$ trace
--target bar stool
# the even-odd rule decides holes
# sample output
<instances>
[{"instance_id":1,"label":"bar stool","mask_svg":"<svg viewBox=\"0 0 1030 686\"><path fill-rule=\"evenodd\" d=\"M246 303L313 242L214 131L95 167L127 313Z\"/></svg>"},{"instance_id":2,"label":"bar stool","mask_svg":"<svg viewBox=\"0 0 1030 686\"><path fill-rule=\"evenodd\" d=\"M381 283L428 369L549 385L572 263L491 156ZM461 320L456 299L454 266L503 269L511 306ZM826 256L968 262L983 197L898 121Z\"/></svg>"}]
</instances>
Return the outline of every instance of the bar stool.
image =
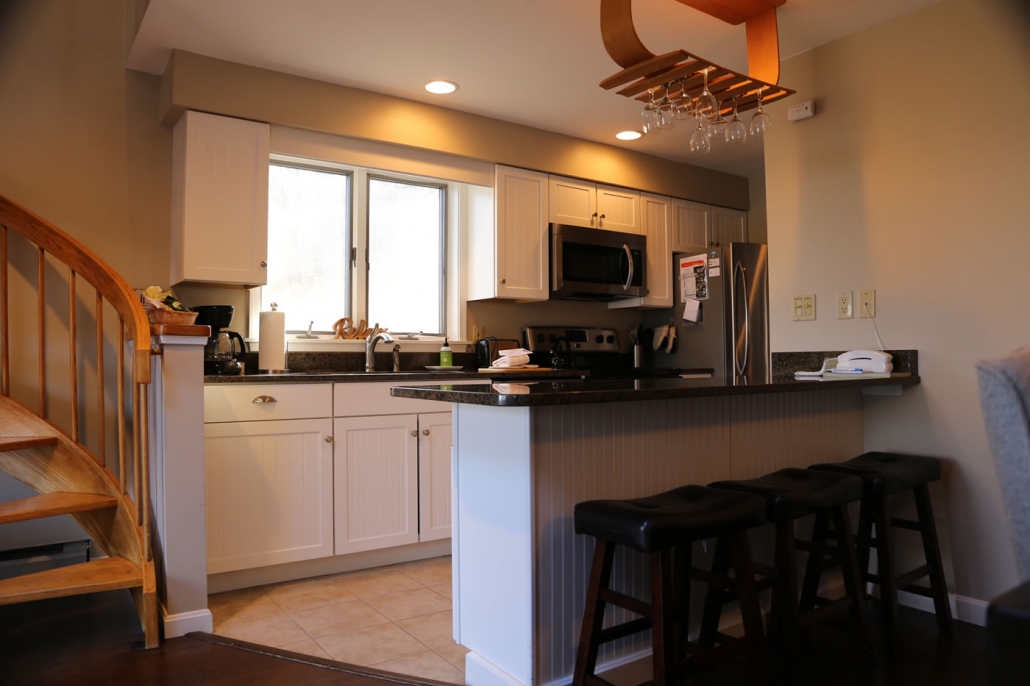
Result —
<instances>
[{"instance_id":1,"label":"bar stool","mask_svg":"<svg viewBox=\"0 0 1030 686\"><path fill-rule=\"evenodd\" d=\"M653 496L628 500L600 500L581 502L574 507L575 532L593 536L596 541L573 682L577 686L611 684L595 674L598 650L601 644L652 629L654 686L681 683L681 651L687 650L691 662L703 662L742 649L748 649L755 684L764 682L764 635L746 529L765 523L765 505L761 498L698 486L685 486ZM694 578L735 590L740 596L745 636L736 643L702 657L687 643L690 580ZM616 544L649 554L651 602L647 603L609 588ZM735 577L719 576L691 568L690 550L694 541L717 537L727 548ZM616 605L642 617L602 630L605 604ZM685 560L676 567L677 586L673 587L673 547L678 547Z\"/></svg>"},{"instance_id":2,"label":"bar stool","mask_svg":"<svg viewBox=\"0 0 1030 686\"><path fill-rule=\"evenodd\" d=\"M855 625L856 637L864 649L868 644L868 629L854 542L846 505L861 498L863 481L856 477L789 467L752 480L714 482L710 487L762 495L767 505L767 517L776 527L775 566L771 569L758 566L772 580L773 592L770 629L788 652L794 652L802 631L828 616L846 611L850 612ZM807 608L802 611L798 592L797 549L809 551L807 569L817 585L828 556L842 567L846 595L835 601L824 601L819 609ZM708 641L725 599L710 590L701 632ZM795 539L794 520L811 514L816 514L816 528L812 542ZM836 547L827 545L826 538L836 538ZM832 518L834 530L830 532L828 525ZM768 578L758 582L763 588Z\"/></svg>"},{"instance_id":3,"label":"bar stool","mask_svg":"<svg viewBox=\"0 0 1030 686\"><path fill-rule=\"evenodd\" d=\"M884 638L889 651L894 651L896 622L898 613L897 591L902 590L933 599L938 626L946 632L952 629L951 611L928 487L929 483L940 479L941 469L939 460L935 458L882 452L868 452L842 463L812 465L809 469L827 473L831 472L861 477L864 488L858 528L858 563L863 579L879 585L880 589ZM925 564L905 574L897 574L892 548L895 527L921 532ZM909 490L913 491L917 512L917 521L889 517L887 505L888 497ZM878 574L868 573L870 550L875 545L877 552ZM913 584L924 576L929 578L930 588ZM875 523L876 538L871 537Z\"/></svg>"}]
</instances>

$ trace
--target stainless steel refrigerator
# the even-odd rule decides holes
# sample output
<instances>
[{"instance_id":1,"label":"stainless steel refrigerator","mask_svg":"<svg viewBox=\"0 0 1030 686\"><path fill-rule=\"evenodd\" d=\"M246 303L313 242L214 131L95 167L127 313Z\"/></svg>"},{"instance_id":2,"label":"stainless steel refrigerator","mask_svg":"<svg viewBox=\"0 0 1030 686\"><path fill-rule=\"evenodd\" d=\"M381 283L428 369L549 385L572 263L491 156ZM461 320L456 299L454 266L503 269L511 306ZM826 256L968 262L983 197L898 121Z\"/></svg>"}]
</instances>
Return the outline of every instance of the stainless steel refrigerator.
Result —
<instances>
[{"instance_id":1,"label":"stainless steel refrigerator","mask_svg":"<svg viewBox=\"0 0 1030 686\"><path fill-rule=\"evenodd\" d=\"M769 382L771 375L769 340L768 268L766 244L732 243L723 247L699 247L694 251L677 253L673 255L674 305L669 309L648 311L644 315L644 325L651 328L670 324L676 326L678 345L672 354L665 353L663 349L654 353L654 367L687 369L712 368L715 376L739 384ZM683 321L684 305L681 298L683 283L680 273L680 257L707 255L708 262L706 282L697 281L695 297L700 304L698 323Z\"/></svg>"}]
</instances>

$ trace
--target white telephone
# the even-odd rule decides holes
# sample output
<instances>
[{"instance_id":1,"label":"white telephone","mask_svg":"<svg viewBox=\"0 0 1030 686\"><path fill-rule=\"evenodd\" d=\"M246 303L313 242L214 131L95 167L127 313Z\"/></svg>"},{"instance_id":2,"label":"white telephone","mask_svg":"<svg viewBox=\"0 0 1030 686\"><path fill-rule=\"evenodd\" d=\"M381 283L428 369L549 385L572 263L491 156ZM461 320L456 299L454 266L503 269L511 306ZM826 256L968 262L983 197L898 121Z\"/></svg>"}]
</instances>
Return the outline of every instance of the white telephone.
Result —
<instances>
[{"instance_id":1,"label":"white telephone","mask_svg":"<svg viewBox=\"0 0 1030 686\"><path fill-rule=\"evenodd\" d=\"M837 358L837 369L839 373L848 370L858 370L869 373L890 373L893 368L891 355L885 352L862 350L857 350L844 353Z\"/></svg>"}]
</instances>

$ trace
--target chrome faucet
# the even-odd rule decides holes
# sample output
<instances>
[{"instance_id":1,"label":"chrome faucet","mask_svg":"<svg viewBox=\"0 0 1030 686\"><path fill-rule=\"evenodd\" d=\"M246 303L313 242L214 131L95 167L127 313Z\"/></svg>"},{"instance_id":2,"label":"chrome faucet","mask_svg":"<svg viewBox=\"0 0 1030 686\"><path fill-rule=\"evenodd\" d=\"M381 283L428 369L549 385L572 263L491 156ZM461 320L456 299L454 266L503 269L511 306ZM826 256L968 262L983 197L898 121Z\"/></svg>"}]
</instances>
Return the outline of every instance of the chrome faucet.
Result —
<instances>
[{"instance_id":1,"label":"chrome faucet","mask_svg":"<svg viewBox=\"0 0 1030 686\"><path fill-rule=\"evenodd\" d=\"M400 344L394 344L392 351L393 372L400 372L400 355L399 353L401 348Z\"/></svg>"},{"instance_id":2,"label":"chrome faucet","mask_svg":"<svg viewBox=\"0 0 1030 686\"><path fill-rule=\"evenodd\" d=\"M385 332L380 332L370 337L366 340L366 360L365 371L370 372L374 371L374 352L376 344L381 340L391 344L395 340Z\"/></svg>"}]
</instances>

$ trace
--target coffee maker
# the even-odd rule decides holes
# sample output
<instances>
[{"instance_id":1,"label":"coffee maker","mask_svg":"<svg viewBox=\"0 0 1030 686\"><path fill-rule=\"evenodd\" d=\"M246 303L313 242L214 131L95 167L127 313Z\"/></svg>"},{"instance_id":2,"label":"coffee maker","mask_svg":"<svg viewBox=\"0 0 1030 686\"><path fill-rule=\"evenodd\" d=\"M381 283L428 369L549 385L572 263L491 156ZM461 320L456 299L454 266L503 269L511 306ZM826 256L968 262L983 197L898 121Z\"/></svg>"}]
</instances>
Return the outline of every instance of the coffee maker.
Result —
<instances>
[{"instance_id":1,"label":"coffee maker","mask_svg":"<svg viewBox=\"0 0 1030 686\"><path fill-rule=\"evenodd\" d=\"M212 332L205 346L204 357L204 375L240 375L243 370L242 358L247 349L244 339L238 332L223 329L231 324L235 307L227 305L195 306L192 311L199 312L195 324L209 326Z\"/></svg>"}]
</instances>

